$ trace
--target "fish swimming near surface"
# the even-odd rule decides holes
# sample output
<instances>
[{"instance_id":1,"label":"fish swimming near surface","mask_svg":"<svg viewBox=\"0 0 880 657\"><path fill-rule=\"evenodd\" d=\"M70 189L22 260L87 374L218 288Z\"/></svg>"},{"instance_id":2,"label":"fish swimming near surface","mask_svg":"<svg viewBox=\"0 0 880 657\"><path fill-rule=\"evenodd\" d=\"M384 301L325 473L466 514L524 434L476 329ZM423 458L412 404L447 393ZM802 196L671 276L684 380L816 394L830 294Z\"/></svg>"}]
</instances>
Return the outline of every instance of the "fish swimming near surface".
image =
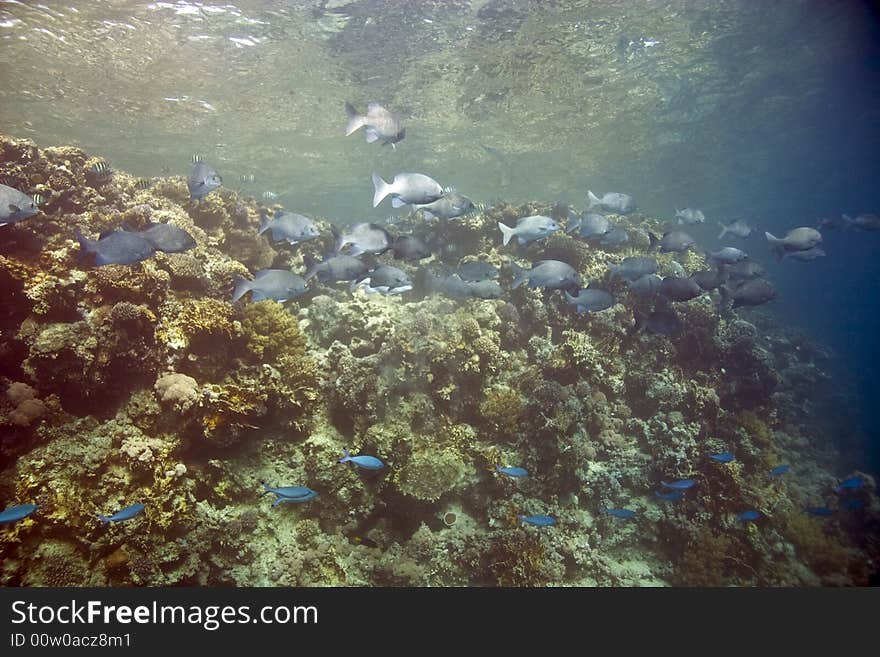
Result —
<instances>
[{"instance_id":1,"label":"fish swimming near surface","mask_svg":"<svg viewBox=\"0 0 880 657\"><path fill-rule=\"evenodd\" d=\"M128 520L142 513L145 509L145 505L142 503L136 503L123 509L112 515L108 516L99 515L97 516L103 523L108 524L112 522L116 522Z\"/></svg>"},{"instance_id":2,"label":"fish swimming near surface","mask_svg":"<svg viewBox=\"0 0 880 657\"><path fill-rule=\"evenodd\" d=\"M593 288L586 288L581 290L574 296L565 291L565 297L568 303L574 306L579 314L593 312L599 312L610 308L614 306L616 302L614 298L611 294L604 290Z\"/></svg>"},{"instance_id":3,"label":"fish swimming near surface","mask_svg":"<svg viewBox=\"0 0 880 657\"><path fill-rule=\"evenodd\" d=\"M394 149L396 144L405 138L405 129L401 124L399 116L389 111L378 103L368 103L366 113L362 114L351 104L346 101L345 110L347 115L346 136L350 135L362 127L366 128L366 143L381 141L382 145L390 144Z\"/></svg>"},{"instance_id":4,"label":"fish swimming near surface","mask_svg":"<svg viewBox=\"0 0 880 657\"><path fill-rule=\"evenodd\" d=\"M428 219L438 218L447 219L453 219L464 216L474 211L476 207L472 201L466 197L458 193L453 189L446 189L438 199L427 204L413 205L414 209L423 212Z\"/></svg>"},{"instance_id":5,"label":"fish swimming near surface","mask_svg":"<svg viewBox=\"0 0 880 657\"><path fill-rule=\"evenodd\" d=\"M697 480L691 479L684 479L671 482L661 481L661 485L665 488L677 490L685 490L690 488L694 486Z\"/></svg>"},{"instance_id":6,"label":"fish swimming near surface","mask_svg":"<svg viewBox=\"0 0 880 657\"><path fill-rule=\"evenodd\" d=\"M307 281L316 276L321 283L326 283L355 280L368 271L368 266L354 256L344 254L340 254L327 258L322 262L310 265L304 278Z\"/></svg>"},{"instance_id":7,"label":"fish swimming near surface","mask_svg":"<svg viewBox=\"0 0 880 657\"><path fill-rule=\"evenodd\" d=\"M200 160L193 162L193 163L187 178L187 184L190 196L190 200L194 200L200 203L211 192L219 188L222 184L222 177L217 173L215 169L205 162Z\"/></svg>"},{"instance_id":8,"label":"fish swimming near surface","mask_svg":"<svg viewBox=\"0 0 880 657\"><path fill-rule=\"evenodd\" d=\"M306 280L300 276L287 270L277 269L265 269L256 273L253 280L238 279L235 285L232 301L237 303L247 292L251 292L251 301L257 301L271 299L282 303L302 295L306 290Z\"/></svg>"},{"instance_id":9,"label":"fish swimming near surface","mask_svg":"<svg viewBox=\"0 0 880 657\"><path fill-rule=\"evenodd\" d=\"M151 244L155 250L167 253L181 253L196 247L196 242L188 232L172 224L166 223L151 223L147 224L137 233Z\"/></svg>"},{"instance_id":10,"label":"fish swimming near surface","mask_svg":"<svg viewBox=\"0 0 880 657\"><path fill-rule=\"evenodd\" d=\"M320 237L320 231L311 219L301 214L277 210L270 219L267 211L261 208L261 222L258 234L262 235L269 230L273 241L286 241L292 245Z\"/></svg>"},{"instance_id":11,"label":"fish swimming near surface","mask_svg":"<svg viewBox=\"0 0 880 657\"><path fill-rule=\"evenodd\" d=\"M29 516L37 510L39 506L32 504L24 504L9 507L0 513L0 524L6 524L16 522Z\"/></svg>"},{"instance_id":12,"label":"fish swimming near surface","mask_svg":"<svg viewBox=\"0 0 880 657\"><path fill-rule=\"evenodd\" d=\"M378 173L373 172L372 177L374 188L373 207L377 207L386 196L392 196L392 207L401 207L408 204L421 205L429 204L443 196L444 190L438 182L426 175L419 173L398 173L390 184L385 182Z\"/></svg>"},{"instance_id":13,"label":"fish swimming near surface","mask_svg":"<svg viewBox=\"0 0 880 657\"><path fill-rule=\"evenodd\" d=\"M635 511L629 509L619 508L607 508L603 510L605 514L622 519L630 519L637 515Z\"/></svg>"},{"instance_id":14,"label":"fish swimming near surface","mask_svg":"<svg viewBox=\"0 0 880 657\"><path fill-rule=\"evenodd\" d=\"M497 222L498 227L501 231L502 235L502 244L507 245L514 236L520 246L540 239L544 239L560 229L560 227L555 220L542 214L519 218L515 227L511 227L501 222Z\"/></svg>"},{"instance_id":15,"label":"fish swimming near surface","mask_svg":"<svg viewBox=\"0 0 880 657\"><path fill-rule=\"evenodd\" d=\"M346 245L350 245L349 254L355 256L365 253L381 254L390 248L392 241L391 235L380 225L367 222L361 222L348 227L344 233L333 227L333 233L336 238L335 247L335 253L339 253Z\"/></svg>"},{"instance_id":16,"label":"fish swimming near surface","mask_svg":"<svg viewBox=\"0 0 880 657\"><path fill-rule=\"evenodd\" d=\"M530 516L520 515L517 516L520 521L531 525L543 527L555 525L556 521L553 517L546 515L539 514Z\"/></svg>"},{"instance_id":17,"label":"fish swimming near surface","mask_svg":"<svg viewBox=\"0 0 880 657\"><path fill-rule=\"evenodd\" d=\"M720 452L722 453L709 454L709 458L710 458L720 463L727 463L731 462L735 460L735 455L729 452Z\"/></svg>"},{"instance_id":18,"label":"fish swimming near surface","mask_svg":"<svg viewBox=\"0 0 880 657\"><path fill-rule=\"evenodd\" d=\"M718 224L722 229L717 238L720 240L729 234L743 239L748 237L753 231L752 227L744 221L740 219L738 219L726 225L719 222Z\"/></svg>"},{"instance_id":19,"label":"fish swimming near surface","mask_svg":"<svg viewBox=\"0 0 880 657\"><path fill-rule=\"evenodd\" d=\"M679 224L684 224L689 225L705 223L705 214L699 209L686 208L682 210L676 210L675 215Z\"/></svg>"},{"instance_id":20,"label":"fish swimming near surface","mask_svg":"<svg viewBox=\"0 0 880 657\"><path fill-rule=\"evenodd\" d=\"M753 522L759 519L763 515L759 512L754 510L747 510L735 516L738 523L743 522Z\"/></svg>"},{"instance_id":21,"label":"fish swimming near surface","mask_svg":"<svg viewBox=\"0 0 880 657\"><path fill-rule=\"evenodd\" d=\"M31 197L15 188L0 184L0 227L11 224L14 224L33 216L39 212L39 200L35 197Z\"/></svg>"},{"instance_id":22,"label":"fish swimming near surface","mask_svg":"<svg viewBox=\"0 0 880 657\"><path fill-rule=\"evenodd\" d=\"M529 288L562 289L581 288L581 277L573 267L561 261L555 260L543 260L535 263L530 271L520 267L515 263L511 264L514 276L514 280L511 286L514 289L527 282Z\"/></svg>"},{"instance_id":23,"label":"fish swimming near surface","mask_svg":"<svg viewBox=\"0 0 880 657\"><path fill-rule=\"evenodd\" d=\"M528 471L523 468L515 466L502 467L498 465L495 465L496 472L515 478L524 477L528 475Z\"/></svg>"},{"instance_id":24,"label":"fish swimming near surface","mask_svg":"<svg viewBox=\"0 0 880 657\"><path fill-rule=\"evenodd\" d=\"M114 264L134 264L152 257L155 252L155 247L141 234L118 230L102 234L98 240L92 240L85 237L80 231L76 229L75 236L80 246L80 258L85 259L91 258L96 266L102 266Z\"/></svg>"},{"instance_id":25,"label":"fish swimming near surface","mask_svg":"<svg viewBox=\"0 0 880 657\"><path fill-rule=\"evenodd\" d=\"M317 497L318 493L310 488L301 486L279 487L273 487L263 484L266 493L271 493L277 496L271 505L274 507L286 502L301 503L309 501Z\"/></svg>"},{"instance_id":26,"label":"fish swimming near surface","mask_svg":"<svg viewBox=\"0 0 880 657\"><path fill-rule=\"evenodd\" d=\"M620 214L628 214L636 210L637 206L634 199L629 195L617 192L607 192L600 198L588 190L587 197L589 205L588 209L598 207L606 211L613 212Z\"/></svg>"},{"instance_id":27,"label":"fish swimming near surface","mask_svg":"<svg viewBox=\"0 0 880 657\"><path fill-rule=\"evenodd\" d=\"M790 468L790 464L781 464L776 466L769 471L769 477L776 477L780 476L789 472Z\"/></svg>"},{"instance_id":28,"label":"fish swimming near surface","mask_svg":"<svg viewBox=\"0 0 880 657\"><path fill-rule=\"evenodd\" d=\"M344 456L337 462L342 463L352 463L359 468L369 470L377 470L381 469L386 465L379 458L369 455L363 455L351 456L347 450L344 450Z\"/></svg>"}]
</instances>

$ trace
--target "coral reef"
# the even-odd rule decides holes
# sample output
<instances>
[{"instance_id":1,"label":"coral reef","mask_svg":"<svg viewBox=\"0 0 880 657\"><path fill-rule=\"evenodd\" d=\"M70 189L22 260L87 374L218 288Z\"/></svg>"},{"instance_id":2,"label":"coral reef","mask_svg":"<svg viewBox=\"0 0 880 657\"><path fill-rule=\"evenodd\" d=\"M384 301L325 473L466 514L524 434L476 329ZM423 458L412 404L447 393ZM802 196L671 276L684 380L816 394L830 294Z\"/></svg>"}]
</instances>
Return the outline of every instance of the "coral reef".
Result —
<instances>
[{"instance_id":1,"label":"coral reef","mask_svg":"<svg viewBox=\"0 0 880 657\"><path fill-rule=\"evenodd\" d=\"M831 438L846 425L823 422L815 391L829 386L828 353L756 311L721 312L709 296L674 307L687 331L672 338L633 330L633 309L649 309L607 271L607 262L643 252L660 221L642 214L614 218L633 233L626 247L612 253L564 234L524 246L501 246L496 222L555 212L551 205L498 203L464 218L427 225L415 214L394 228L443 245L426 266L454 268L462 258L484 260L501 270L502 299L453 299L422 289L389 298L310 280L308 293L290 303L230 301L233 279L273 265L300 272L331 243L326 219L316 219L325 237L290 248L258 235L259 206L222 187L199 204L189 202L182 178L164 178L141 190L124 171L100 181L89 170L98 159L72 147L39 149L31 142L2 137L0 164L9 183L45 197L41 215L7 228L0 246L0 287L8 304L0 323L0 426L0 500L40 505L37 514L0 528L0 585L386 585L390 586L695 585L862 585L878 568L880 507L872 478L850 497L834 497L835 476L850 469ZM73 228L88 234L155 221L172 223L193 235L196 248L127 266L89 267L79 259ZM617 304L603 312L578 315L558 292L510 288L510 259L523 264L545 258L560 258L616 296ZM271 506L261 486L309 486L319 494L309 502ZM693 253L657 255L661 272L704 270L704 256ZM679 501L660 500L661 481L693 477L697 484ZM386 467L372 472L337 462L345 450L381 458ZM139 501L147 507L142 515L107 527L96 518ZM520 514L551 514L558 522L549 528L522 525ZM802 511L821 499L835 514L819 519ZM518 479L497 472L495 465L518 465L530 473ZM737 461L721 465L706 456L713 451L733 451ZM792 462L796 473L770 479L768 470ZM606 508L630 508L637 516L628 520L608 515ZM735 520L745 508L761 511L756 523ZM393 261L416 280L417 265ZM391 253L369 258L372 264L392 262Z\"/></svg>"}]
</instances>

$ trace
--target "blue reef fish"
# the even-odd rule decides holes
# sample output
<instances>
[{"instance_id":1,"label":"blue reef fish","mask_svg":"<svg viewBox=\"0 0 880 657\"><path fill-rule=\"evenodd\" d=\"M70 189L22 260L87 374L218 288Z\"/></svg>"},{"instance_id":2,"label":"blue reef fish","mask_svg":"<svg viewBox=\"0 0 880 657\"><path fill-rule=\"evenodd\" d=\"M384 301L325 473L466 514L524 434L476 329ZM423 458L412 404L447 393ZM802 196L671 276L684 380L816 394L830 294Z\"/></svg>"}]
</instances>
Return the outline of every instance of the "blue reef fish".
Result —
<instances>
[{"instance_id":1,"label":"blue reef fish","mask_svg":"<svg viewBox=\"0 0 880 657\"><path fill-rule=\"evenodd\" d=\"M18 505L7 508L0 515L0 524L12 523L23 519L27 517L37 510L38 506L33 504L25 504L23 505Z\"/></svg>"},{"instance_id":2,"label":"blue reef fish","mask_svg":"<svg viewBox=\"0 0 880 657\"><path fill-rule=\"evenodd\" d=\"M603 512L614 517L624 519L629 519L633 518L636 514L634 510L619 508L612 508L610 509L606 508Z\"/></svg>"},{"instance_id":3,"label":"blue reef fish","mask_svg":"<svg viewBox=\"0 0 880 657\"><path fill-rule=\"evenodd\" d=\"M35 197L31 197L15 188L0 184L0 226L17 223L38 213L39 198Z\"/></svg>"},{"instance_id":4,"label":"blue reef fish","mask_svg":"<svg viewBox=\"0 0 880 657\"><path fill-rule=\"evenodd\" d=\"M678 491L664 492L659 491L655 491L654 495L658 498L665 501L679 501L684 498L684 492L679 490Z\"/></svg>"},{"instance_id":5,"label":"blue reef fish","mask_svg":"<svg viewBox=\"0 0 880 657\"><path fill-rule=\"evenodd\" d=\"M661 481L661 485L666 488L677 490L685 490L691 488L697 481L693 479L684 479L671 482Z\"/></svg>"},{"instance_id":6,"label":"blue reef fish","mask_svg":"<svg viewBox=\"0 0 880 657\"><path fill-rule=\"evenodd\" d=\"M124 521L132 518L143 512L145 508L144 503L136 503L125 508L110 516L97 515L98 519L105 523Z\"/></svg>"},{"instance_id":7,"label":"blue reef fish","mask_svg":"<svg viewBox=\"0 0 880 657\"><path fill-rule=\"evenodd\" d=\"M737 515L736 520L738 522L750 522L755 521L763 515L759 512L754 510L747 510Z\"/></svg>"},{"instance_id":8,"label":"blue reef fish","mask_svg":"<svg viewBox=\"0 0 880 657\"><path fill-rule=\"evenodd\" d=\"M855 489L859 488L863 485L864 481L860 476L857 475L846 479L839 484L834 488L834 492L840 493L844 490L851 489Z\"/></svg>"},{"instance_id":9,"label":"blue reef fish","mask_svg":"<svg viewBox=\"0 0 880 657\"><path fill-rule=\"evenodd\" d=\"M533 516L517 515L518 519L525 523L537 526L551 526L556 524L556 520L548 515L531 515Z\"/></svg>"},{"instance_id":10,"label":"blue reef fish","mask_svg":"<svg viewBox=\"0 0 880 657\"><path fill-rule=\"evenodd\" d=\"M222 185L222 177L218 174L214 168L199 159L193 163L187 179L187 184L191 200L195 200L200 204L205 196Z\"/></svg>"},{"instance_id":11,"label":"blue reef fish","mask_svg":"<svg viewBox=\"0 0 880 657\"><path fill-rule=\"evenodd\" d=\"M528 471L523 468L514 466L502 467L496 464L496 471L502 474L512 477L523 477L528 475Z\"/></svg>"},{"instance_id":12,"label":"blue reef fish","mask_svg":"<svg viewBox=\"0 0 880 657\"><path fill-rule=\"evenodd\" d=\"M278 487L273 487L263 484L265 491L276 495L276 499L272 503L273 507L285 502L303 503L313 499L318 496L317 492L307 487L300 486Z\"/></svg>"},{"instance_id":13,"label":"blue reef fish","mask_svg":"<svg viewBox=\"0 0 880 657\"><path fill-rule=\"evenodd\" d=\"M75 236L80 245L80 257L86 259L91 257L96 266L103 266L113 264L134 264L150 258L155 252L154 246L145 238L139 234L118 230L102 234L98 240L90 240L76 229Z\"/></svg>"},{"instance_id":14,"label":"blue reef fish","mask_svg":"<svg viewBox=\"0 0 880 657\"><path fill-rule=\"evenodd\" d=\"M720 463L728 463L735 460L735 455L729 452L720 452L722 453L709 454L709 458L710 458Z\"/></svg>"},{"instance_id":15,"label":"blue reef fish","mask_svg":"<svg viewBox=\"0 0 880 657\"><path fill-rule=\"evenodd\" d=\"M502 244L507 245L513 237L516 237L518 244L523 245L537 240L546 238L561 228L555 220L549 217L541 215L533 215L519 218L515 227L511 227L501 222L497 222L498 227L502 233Z\"/></svg>"},{"instance_id":16,"label":"blue reef fish","mask_svg":"<svg viewBox=\"0 0 880 657\"><path fill-rule=\"evenodd\" d=\"M302 295L306 290L306 282L302 277L287 270L275 269L265 269L256 273L253 280L240 279L236 281L232 301L237 303L248 291L252 292L251 301L257 301L271 299L282 303Z\"/></svg>"},{"instance_id":17,"label":"blue reef fish","mask_svg":"<svg viewBox=\"0 0 880 657\"><path fill-rule=\"evenodd\" d=\"M344 450L344 456L339 461L339 463L345 463L349 462L353 463L360 468L370 470L378 470L384 467L385 464L378 458L374 456L366 455L351 456L347 450Z\"/></svg>"},{"instance_id":18,"label":"blue reef fish","mask_svg":"<svg viewBox=\"0 0 880 657\"><path fill-rule=\"evenodd\" d=\"M833 515L834 511L828 507L822 506L817 507L805 507L804 511L808 514L821 517Z\"/></svg>"},{"instance_id":19,"label":"blue reef fish","mask_svg":"<svg viewBox=\"0 0 880 657\"><path fill-rule=\"evenodd\" d=\"M780 476L789 472L790 468L790 464L782 464L777 466L770 470L769 475L771 477L775 477Z\"/></svg>"}]
</instances>

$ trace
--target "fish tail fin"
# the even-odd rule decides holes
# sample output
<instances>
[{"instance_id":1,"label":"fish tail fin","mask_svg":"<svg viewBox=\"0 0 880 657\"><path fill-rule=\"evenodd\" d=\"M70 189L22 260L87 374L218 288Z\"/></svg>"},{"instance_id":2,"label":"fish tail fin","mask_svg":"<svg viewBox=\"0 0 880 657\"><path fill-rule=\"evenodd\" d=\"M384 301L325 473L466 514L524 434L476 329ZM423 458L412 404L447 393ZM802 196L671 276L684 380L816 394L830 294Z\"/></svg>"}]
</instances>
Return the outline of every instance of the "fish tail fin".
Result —
<instances>
[{"instance_id":1,"label":"fish tail fin","mask_svg":"<svg viewBox=\"0 0 880 657\"><path fill-rule=\"evenodd\" d=\"M280 504L284 501L284 497L279 496L273 502L271 506L274 507L278 506Z\"/></svg>"},{"instance_id":2,"label":"fish tail fin","mask_svg":"<svg viewBox=\"0 0 880 657\"><path fill-rule=\"evenodd\" d=\"M721 239L722 238L729 232L727 226L720 222L718 222L718 224L722 229L717 238L717 239Z\"/></svg>"},{"instance_id":3,"label":"fish tail fin","mask_svg":"<svg viewBox=\"0 0 880 657\"><path fill-rule=\"evenodd\" d=\"M601 204L601 200L594 194L588 190L587 195L588 202L589 204L588 209L596 206L597 205Z\"/></svg>"},{"instance_id":4,"label":"fish tail fin","mask_svg":"<svg viewBox=\"0 0 880 657\"><path fill-rule=\"evenodd\" d=\"M653 232L648 231L649 243L649 249L654 249L658 247L660 240Z\"/></svg>"},{"instance_id":5,"label":"fish tail fin","mask_svg":"<svg viewBox=\"0 0 880 657\"><path fill-rule=\"evenodd\" d=\"M503 237L503 245L507 245L512 237L516 234L515 228L513 228L501 222L498 222L498 226L502 233Z\"/></svg>"},{"instance_id":6,"label":"fish tail fin","mask_svg":"<svg viewBox=\"0 0 880 657\"><path fill-rule=\"evenodd\" d=\"M511 286L512 289L515 289L528 279L528 272L514 262L511 262L511 269L514 275L514 280Z\"/></svg>"},{"instance_id":7,"label":"fish tail fin","mask_svg":"<svg viewBox=\"0 0 880 657\"><path fill-rule=\"evenodd\" d=\"M77 227L74 232L75 237L78 242L80 247L79 258L81 260L86 258L90 254L94 252L94 242L85 237Z\"/></svg>"},{"instance_id":8,"label":"fish tail fin","mask_svg":"<svg viewBox=\"0 0 880 657\"><path fill-rule=\"evenodd\" d=\"M782 241L769 232L765 232L765 237L769 243L776 245Z\"/></svg>"},{"instance_id":9,"label":"fish tail fin","mask_svg":"<svg viewBox=\"0 0 880 657\"><path fill-rule=\"evenodd\" d=\"M97 517L102 523L102 524L106 525L110 524L111 521L109 517L107 516L102 515L98 515Z\"/></svg>"},{"instance_id":10,"label":"fish tail fin","mask_svg":"<svg viewBox=\"0 0 880 657\"><path fill-rule=\"evenodd\" d=\"M247 279L237 277L235 281L235 286L232 300L235 302L239 301L251 288L251 281L245 280Z\"/></svg>"},{"instance_id":11,"label":"fish tail fin","mask_svg":"<svg viewBox=\"0 0 880 657\"><path fill-rule=\"evenodd\" d=\"M365 117L358 112L349 102L345 102L345 110L347 115L346 136L350 135L365 124Z\"/></svg>"},{"instance_id":12,"label":"fish tail fin","mask_svg":"<svg viewBox=\"0 0 880 657\"><path fill-rule=\"evenodd\" d=\"M272 219L271 219L268 211L264 208L260 208L260 226L258 231L258 235L262 235L266 231L270 229Z\"/></svg>"},{"instance_id":13,"label":"fish tail fin","mask_svg":"<svg viewBox=\"0 0 880 657\"><path fill-rule=\"evenodd\" d=\"M378 173L373 172L372 176L372 180L374 187L373 207L377 207L379 204L391 191L392 186L385 182Z\"/></svg>"},{"instance_id":14,"label":"fish tail fin","mask_svg":"<svg viewBox=\"0 0 880 657\"><path fill-rule=\"evenodd\" d=\"M339 254L339 253L344 245L344 239L338 227L333 224L330 225L331 232L334 238L334 246L333 255Z\"/></svg>"},{"instance_id":15,"label":"fish tail fin","mask_svg":"<svg viewBox=\"0 0 880 657\"><path fill-rule=\"evenodd\" d=\"M343 458L339 459L339 463L344 463L348 462L351 458L351 456L347 449L344 448L344 454Z\"/></svg>"}]
</instances>

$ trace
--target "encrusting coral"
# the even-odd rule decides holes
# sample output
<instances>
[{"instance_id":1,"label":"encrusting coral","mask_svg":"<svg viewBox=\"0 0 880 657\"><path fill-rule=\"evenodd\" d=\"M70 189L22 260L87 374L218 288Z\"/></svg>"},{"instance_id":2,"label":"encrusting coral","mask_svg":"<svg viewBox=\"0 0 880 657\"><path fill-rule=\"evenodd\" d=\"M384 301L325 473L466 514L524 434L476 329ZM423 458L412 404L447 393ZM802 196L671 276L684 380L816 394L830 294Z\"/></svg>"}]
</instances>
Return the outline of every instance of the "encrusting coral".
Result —
<instances>
[{"instance_id":1,"label":"encrusting coral","mask_svg":"<svg viewBox=\"0 0 880 657\"><path fill-rule=\"evenodd\" d=\"M880 556L880 547L862 531L880 512L872 480L852 499L833 500L831 471L844 471L842 457L820 439L820 423L798 399L814 397L827 382L823 352L779 328L759 311L721 312L709 296L674 307L687 331L672 338L634 330L633 309L650 310L622 281L608 274L607 262L643 252L661 222L644 214L614 218L634 236L624 249L610 252L560 232L542 243L502 246L496 222L559 210L549 205L497 203L458 221L440 221L429 228L435 243L449 245L421 266L454 268L462 258L483 260L501 270L502 299L452 299L422 287L392 298L311 280L308 292L290 303L230 301L234 280L284 261L297 272L331 245L327 220L317 219L323 237L291 248L260 235L258 202L221 187L199 204L189 202L182 177L161 178L144 190L124 171L100 180L89 169L98 160L73 147L39 149L28 141L0 137L0 166L10 185L45 197L41 214L6 229L0 247L0 288L10 308L2 320L0 424L10 429L0 442L0 500L39 505L32 517L0 528L0 583L7 585L623 585L725 585L864 584ZM125 224L136 229L158 220L189 231L197 246L183 254L160 254L138 264L91 267L80 259L73 230L92 236ZM567 260L584 279L613 293L616 304L603 312L578 315L559 292L511 287L510 259L523 265L546 257ZM306 503L271 505L261 486L309 486L319 495ZM705 269L701 253L655 254L663 273ZM142 516L106 527L96 518L139 501L146 506ZM662 500L660 482L687 478L697 482L681 501ZM339 461L344 452L379 456L385 467L372 471ZM818 519L802 512L818 498L833 506L834 516ZM393 263L418 281L417 265L393 260L390 252L366 261ZM797 462L798 477L768 478L769 467ZM518 517L550 513L557 525L533 528ZM394 230L417 233L425 227L414 214ZM737 461L720 465L706 454L730 450ZM626 520L607 514L606 509L633 509L638 518ZM519 465L529 475L512 478L496 468ZM746 509L761 510L755 523L735 520Z\"/></svg>"}]
</instances>

